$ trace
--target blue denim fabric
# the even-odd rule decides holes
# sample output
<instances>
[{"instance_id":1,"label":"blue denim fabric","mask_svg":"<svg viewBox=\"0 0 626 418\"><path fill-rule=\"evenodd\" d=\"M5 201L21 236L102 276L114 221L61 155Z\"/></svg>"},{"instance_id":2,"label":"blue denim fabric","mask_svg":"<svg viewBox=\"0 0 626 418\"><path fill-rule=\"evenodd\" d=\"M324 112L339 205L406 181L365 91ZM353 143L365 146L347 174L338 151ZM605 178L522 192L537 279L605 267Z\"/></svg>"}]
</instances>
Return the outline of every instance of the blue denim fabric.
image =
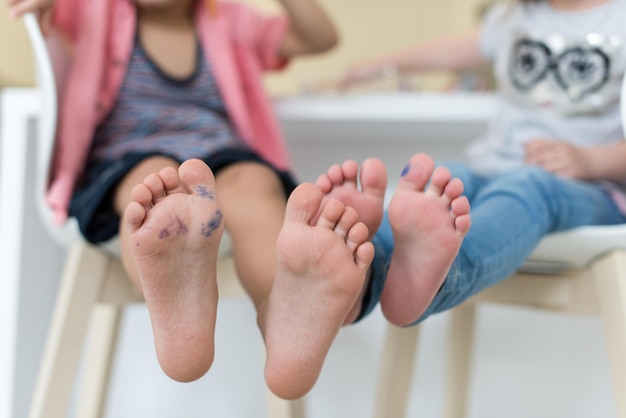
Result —
<instances>
[{"instance_id":1,"label":"blue denim fabric","mask_svg":"<svg viewBox=\"0 0 626 418\"><path fill-rule=\"evenodd\" d=\"M430 315L452 308L478 292L506 278L516 271L546 234L585 225L604 225L624 223L626 219L619 211L615 204L600 185L559 178L537 167L528 166L491 178L482 177L472 172L463 163L446 164L453 176L461 179L466 187L464 193L470 201L472 225L443 285L426 311L416 323L421 322ZM359 319L367 315L378 304L393 251L393 235L386 215L373 241L376 249L371 269L370 283Z\"/></svg>"}]
</instances>

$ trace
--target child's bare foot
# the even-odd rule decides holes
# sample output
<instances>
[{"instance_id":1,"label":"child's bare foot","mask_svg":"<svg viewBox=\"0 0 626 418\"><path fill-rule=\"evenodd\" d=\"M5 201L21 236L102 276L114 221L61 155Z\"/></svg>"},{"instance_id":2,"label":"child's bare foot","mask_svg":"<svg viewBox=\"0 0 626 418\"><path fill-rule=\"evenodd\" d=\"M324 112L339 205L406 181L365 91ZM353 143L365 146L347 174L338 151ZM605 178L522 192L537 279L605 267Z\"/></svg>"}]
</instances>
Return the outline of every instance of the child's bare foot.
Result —
<instances>
[{"instance_id":1,"label":"child's bare foot","mask_svg":"<svg viewBox=\"0 0 626 418\"><path fill-rule=\"evenodd\" d=\"M367 241L368 229L358 218L357 211L332 198L321 208L323 194L316 185L305 183L296 188L288 200L284 224L277 241L277 254L276 277L269 297L263 327L267 353L265 375L268 386L278 396L288 399L300 398L311 389L318 377L329 348L360 293L364 283L366 272L374 254L373 245ZM321 212L319 219L313 224L314 217Z\"/></svg>"},{"instance_id":2,"label":"child's bare foot","mask_svg":"<svg viewBox=\"0 0 626 418\"><path fill-rule=\"evenodd\" d=\"M324 194L322 206L331 199L336 199L348 206L354 208L358 212L360 221L366 224L369 230L368 241L372 238L381 224L384 211L384 200L387 184L387 172L383 162L376 158L368 158L363 163L359 174L358 162L351 160L347 160L343 164L331 166L327 172L318 177L316 184ZM361 293L346 318L345 324L351 324L357 319L362 307L362 300L366 289L364 285Z\"/></svg>"},{"instance_id":3,"label":"child's bare foot","mask_svg":"<svg viewBox=\"0 0 626 418\"><path fill-rule=\"evenodd\" d=\"M198 160L189 160L180 166L178 172L172 166L149 176L132 190L131 196L132 200L125 212L124 220L130 232L130 246L138 271L143 293L150 313L158 359L163 371L177 381L192 381L204 375L211 365L214 357L214 335L217 301L216 260L223 229L222 215L215 197L215 186L213 174L203 162Z\"/></svg>"},{"instance_id":4,"label":"child's bare foot","mask_svg":"<svg viewBox=\"0 0 626 418\"><path fill-rule=\"evenodd\" d=\"M394 250L384 289L381 296L381 308L386 318L393 324L403 326L415 322L427 308L445 279L464 238L470 227L469 203L466 197L462 196L463 184L459 179L452 179L449 171L442 167L435 169L432 158L424 154L418 154L412 157L404 172L388 210L388 215L394 236ZM429 180L432 182L426 187Z\"/></svg>"},{"instance_id":5,"label":"child's bare foot","mask_svg":"<svg viewBox=\"0 0 626 418\"><path fill-rule=\"evenodd\" d=\"M376 158L369 158L363 162L360 174L357 161L347 160L341 165L332 165L325 174L318 177L316 184L325 195L323 204L332 197L357 210L359 214L359 220L366 224L369 230L369 240L375 234L381 223L384 210L384 198L387 185L387 174L386 169L382 161ZM357 181L357 176L360 183L360 190Z\"/></svg>"}]
</instances>

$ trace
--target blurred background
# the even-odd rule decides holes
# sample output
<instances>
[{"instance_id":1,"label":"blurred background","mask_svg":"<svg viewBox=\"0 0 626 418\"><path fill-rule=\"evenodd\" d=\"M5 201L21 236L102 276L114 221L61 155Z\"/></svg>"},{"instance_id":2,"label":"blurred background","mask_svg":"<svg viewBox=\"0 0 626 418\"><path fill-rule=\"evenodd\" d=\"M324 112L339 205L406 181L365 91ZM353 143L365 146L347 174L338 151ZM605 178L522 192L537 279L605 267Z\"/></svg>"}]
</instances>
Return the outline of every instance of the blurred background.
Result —
<instances>
[{"instance_id":1,"label":"blurred background","mask_svg":"<svg viewBox=\"0 0 626 418\"><path fill-rule=\"evenodd\" d=\"M297 94L309 84L332 79L351 63L411 45L417 41L430 38L445 33L462 33L476 24L483 9L490 0L439 0L435 2L423 2L412 0L319 0L332 17L340 30L341 37L340 46L325 54L297 59L286 71L267 76L268 89L275 95L280 96ZM33 75L28 40L19 22L11 21L6 12L6 6L3 1L0 5L0 49L2 53L0 64L0 86L25 86L33 84ZM442 90L457 78L452 74L431 74L419 76L419 80L409 84L427 90ZM280 11L280 4L275 0L241 0L269 13ZM396 80L387 80L365 88L386 89L395 89Z\"/></svg>"}]
</instances>

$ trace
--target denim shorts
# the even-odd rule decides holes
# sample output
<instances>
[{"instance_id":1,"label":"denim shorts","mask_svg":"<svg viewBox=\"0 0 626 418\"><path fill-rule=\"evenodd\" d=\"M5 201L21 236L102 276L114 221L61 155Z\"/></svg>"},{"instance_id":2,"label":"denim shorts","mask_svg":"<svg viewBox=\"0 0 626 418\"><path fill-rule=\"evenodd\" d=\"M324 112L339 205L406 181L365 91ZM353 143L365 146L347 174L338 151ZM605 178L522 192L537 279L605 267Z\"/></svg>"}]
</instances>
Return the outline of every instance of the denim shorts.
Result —
<instances>
[{"instance_id":1,"label":"denim shorts","mask_svg":"<svg viewBox=\"0 0 626 418\"><path fill-rule=\"evenodd\" d=\"M162 156L174 159L181 163L180 159L161 153L132 153L114 161L101 162L87 168L84 174L83 179L74 192L69 209L69 215L77 220L81 233L87 241L96 244L105 242L118 235L120 217L115 211L113 205L113 194L119 182L135 167L141 162L149 157ZM230 165L241 162L258 162L266 165L274 170L281 181L288 197L297 185L296 180L290 172L278 170L253 151L242 149L228 149L201 158L211 169L215 175L222 169Z\"/></svg>"}]
</instances>

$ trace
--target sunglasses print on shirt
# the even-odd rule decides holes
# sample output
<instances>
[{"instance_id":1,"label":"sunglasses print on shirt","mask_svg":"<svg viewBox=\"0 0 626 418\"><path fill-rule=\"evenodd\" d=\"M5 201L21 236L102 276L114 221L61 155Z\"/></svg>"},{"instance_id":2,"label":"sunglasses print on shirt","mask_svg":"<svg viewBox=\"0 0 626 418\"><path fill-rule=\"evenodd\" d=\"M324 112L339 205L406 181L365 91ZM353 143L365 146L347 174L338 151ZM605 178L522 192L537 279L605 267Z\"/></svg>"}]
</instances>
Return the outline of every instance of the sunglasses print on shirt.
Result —
<instances>
[{"instance_id":1,"label":"sunglasses print on shirt","mask_svg":"<svg viewBox=\"0 0 626 418\"><path fill-rule=\"evenodd\" d=\"M609 80L611 62L609 56L599 48L591 46L569 46L556 55L544 42L528 39L518 39L513 46L509 71L512 84L519 90L523 92L530 91L552 73L557 83L572 101L576 102L601 89Z\"/></svg>"}]
</instances>

